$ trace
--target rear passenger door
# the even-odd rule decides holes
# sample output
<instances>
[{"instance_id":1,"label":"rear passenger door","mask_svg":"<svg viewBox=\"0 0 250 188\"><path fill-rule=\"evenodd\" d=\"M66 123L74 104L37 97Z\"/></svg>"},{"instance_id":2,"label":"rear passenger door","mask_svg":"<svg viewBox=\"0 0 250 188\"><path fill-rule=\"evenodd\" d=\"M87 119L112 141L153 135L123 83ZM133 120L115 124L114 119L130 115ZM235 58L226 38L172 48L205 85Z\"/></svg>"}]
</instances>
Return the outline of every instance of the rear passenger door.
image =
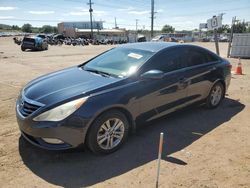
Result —
<instances>
[{"instance_id":1,"label":"rear passenger door","mask_svg":"<svg viewBox=\"0 0 250 188\"><path fill-rule=\"evenodd\" d=\"M186 78L188 81L187 96L189 99L189 103L192 103L198 101L207 97L214 80L213 81L216 70L216 65L218 64L219 60L218 58L211 53L210 52L198 47L187 47L185 56L186 56L185 60L187 65L186 72Z\"/></svg>"}]
</instances>

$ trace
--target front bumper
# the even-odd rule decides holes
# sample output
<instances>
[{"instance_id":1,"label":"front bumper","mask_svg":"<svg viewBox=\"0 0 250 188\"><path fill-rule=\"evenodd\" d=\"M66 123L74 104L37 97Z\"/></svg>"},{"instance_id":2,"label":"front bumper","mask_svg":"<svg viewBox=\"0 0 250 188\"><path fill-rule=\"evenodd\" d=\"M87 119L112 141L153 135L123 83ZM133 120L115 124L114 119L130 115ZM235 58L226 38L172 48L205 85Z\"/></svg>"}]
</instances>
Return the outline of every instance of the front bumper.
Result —
<instances>
[{"instance_id":1,"label":"front bumper","mask_svg":"<svg viewBox=\"0 0 250 188\"><path fill-rule=\"evenodd\" d=\"M77 116L73 116L62 121L58 122L37 122L32 120L33 117L23 117L19 111L16 107L16 112L17 122L24 138L32 144L45 149L54 150L63 150L77 147L84 143L84 136L86 133L86 126L87 121ZM62 143L58 144L47 143L43 138L49 138L58 139L62 141Z\"/></svg>"}]
</instances>

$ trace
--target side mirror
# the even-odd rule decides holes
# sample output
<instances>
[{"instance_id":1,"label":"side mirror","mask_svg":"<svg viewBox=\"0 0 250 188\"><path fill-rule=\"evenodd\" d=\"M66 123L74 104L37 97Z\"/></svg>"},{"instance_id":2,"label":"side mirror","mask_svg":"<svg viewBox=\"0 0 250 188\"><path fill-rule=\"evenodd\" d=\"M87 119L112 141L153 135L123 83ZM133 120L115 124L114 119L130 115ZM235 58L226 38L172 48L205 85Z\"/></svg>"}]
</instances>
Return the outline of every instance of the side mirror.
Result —
<instances>
[{"instance_id":1,"label":"side mirror","mask_svg":"<svg viewBox=\"0 0 250 188\"><path fill-rule=\"evenodd\" d=\"M162 79L164 76L164 72L159 70L151 70L146 72L141 75L140 74L140 78L145 79Z\"/></svg>"}]
</instances>

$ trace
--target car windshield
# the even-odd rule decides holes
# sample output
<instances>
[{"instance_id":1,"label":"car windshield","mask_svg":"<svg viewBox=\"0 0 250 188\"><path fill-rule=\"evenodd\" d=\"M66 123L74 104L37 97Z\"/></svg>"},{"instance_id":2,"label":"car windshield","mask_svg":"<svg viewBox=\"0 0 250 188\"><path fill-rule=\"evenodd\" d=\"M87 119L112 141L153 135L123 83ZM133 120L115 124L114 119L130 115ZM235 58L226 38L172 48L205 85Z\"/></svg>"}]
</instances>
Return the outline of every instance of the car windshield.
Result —
<instances>
[{"instance_id":1,"label":"car windshield","mask_svg":"<svg viewBox=\"0 0 250 188\"><path fill-rule=\"evenodd\" d=\"M87 71L92 71L98 73L103 73L109 75L113 75L119 77L125 77L130 75L134 73L138 68L141 65L150 58L153 54L153 52L143 50L124 48L118 48L120 47L109 50L105 53L100 55L93 59L83 66L83 69Z\"/></svg>"}]
</instances>

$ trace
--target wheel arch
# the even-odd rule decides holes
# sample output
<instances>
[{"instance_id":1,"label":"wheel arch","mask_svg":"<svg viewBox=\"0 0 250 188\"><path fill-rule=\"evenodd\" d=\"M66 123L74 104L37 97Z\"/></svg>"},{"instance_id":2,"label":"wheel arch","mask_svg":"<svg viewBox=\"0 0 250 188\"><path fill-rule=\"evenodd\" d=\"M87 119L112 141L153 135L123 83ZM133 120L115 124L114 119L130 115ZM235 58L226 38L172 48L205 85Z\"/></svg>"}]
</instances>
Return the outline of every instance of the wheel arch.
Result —
<instances>
[{"instance_id":1,"label":"wheel arch","mask_svg":"<svg viewBox=\"0 0 250 188\"><path fill-rule=\"evenodd\" d=\"M84 134L84 143L85 143L87 138L90 131L90 128L92 124L93 124L96 119L105 113L106 113L110 111L118 111L125 115L125 116L127 119L129 123L130 129L129 131L134 133L136 129L136 124L134 119L132 115L125 107L121 106L111 106L113 107L109 107L104 109L96 114L93 119L89 122L89 126L88 124L87 129L85 136Z\"/></svg>"}]
</instances>

